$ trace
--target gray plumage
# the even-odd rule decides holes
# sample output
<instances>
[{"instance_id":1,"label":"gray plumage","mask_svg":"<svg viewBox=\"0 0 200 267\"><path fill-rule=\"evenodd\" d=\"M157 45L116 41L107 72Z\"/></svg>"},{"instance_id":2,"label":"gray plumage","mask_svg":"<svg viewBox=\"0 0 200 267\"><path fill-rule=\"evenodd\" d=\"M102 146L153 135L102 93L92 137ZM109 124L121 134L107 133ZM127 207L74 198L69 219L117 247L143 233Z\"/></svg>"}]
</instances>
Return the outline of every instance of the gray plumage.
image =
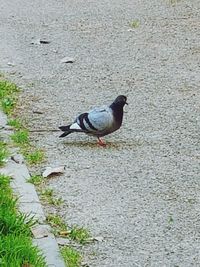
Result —
<instances>
[{"instance_id":1,"label":"gray plumage","mask_svg":"<svg viewBox=\"0 0 200 267\"><path fill-rule=\"evenodd\" d=\"M100 142L100 138L113 132L120 128L122 123L123 117L123 108L125 104L127 104L126 100L127 100L126 96L120 95L115 100L110 106L97 107L93 109L86 113L84 113L78 116L72 124L66 126L62 126L58 127L64 132L60 137L64 137L73 132L82 132L86 134L96 136L99 140Z\"/></svg>"}]
</instances>

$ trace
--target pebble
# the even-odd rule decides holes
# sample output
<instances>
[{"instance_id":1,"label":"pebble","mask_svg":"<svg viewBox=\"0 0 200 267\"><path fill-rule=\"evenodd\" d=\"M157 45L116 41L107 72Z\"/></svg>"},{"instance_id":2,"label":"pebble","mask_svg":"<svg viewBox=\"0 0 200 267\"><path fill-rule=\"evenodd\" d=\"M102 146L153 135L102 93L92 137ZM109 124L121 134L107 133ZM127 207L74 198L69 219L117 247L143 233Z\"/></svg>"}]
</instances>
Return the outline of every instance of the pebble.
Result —
<instances>
[{"instance_id":1,"label":"pebble","mask_svg":"<svg viewBox=\"0 0 200 267\"><path fill-rule=\"evenodd\" d=\"M62 246L70 245L70 243L71 243L69 239L58 237L60 238L56 238L57 243Z\"/></svg>"}]
</instances>

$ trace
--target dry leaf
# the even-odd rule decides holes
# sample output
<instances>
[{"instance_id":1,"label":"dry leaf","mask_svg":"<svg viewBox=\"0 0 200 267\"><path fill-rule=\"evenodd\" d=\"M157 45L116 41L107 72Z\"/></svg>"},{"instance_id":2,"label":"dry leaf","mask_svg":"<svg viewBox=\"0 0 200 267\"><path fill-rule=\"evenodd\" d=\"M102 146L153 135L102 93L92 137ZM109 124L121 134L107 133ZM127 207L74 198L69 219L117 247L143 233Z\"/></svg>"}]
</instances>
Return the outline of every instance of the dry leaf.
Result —
<instances>
[{"instance_id":1,"label":"dry leaf","mask_svg":"<svg viewBox=\"0 0 200 267\"><path fill-rule=\"evenodd\" d=\"M73 63L74 62L74 58L70 57L64 57L63 60L62 58L60 62L63 63Z\"/></svg>"},{"instance_id":2,"label":"dry leaf","mask_svg":"<svg viewBox=\"0 0 200 267\"><path fill-rule=\"evenodd\" d=\"M58 167L46 167L46 168L42 175L44 178L48 177L50 175L55 174L64 173L65 167L66 166L60 166Z\"/></svg>"}]
</instances>

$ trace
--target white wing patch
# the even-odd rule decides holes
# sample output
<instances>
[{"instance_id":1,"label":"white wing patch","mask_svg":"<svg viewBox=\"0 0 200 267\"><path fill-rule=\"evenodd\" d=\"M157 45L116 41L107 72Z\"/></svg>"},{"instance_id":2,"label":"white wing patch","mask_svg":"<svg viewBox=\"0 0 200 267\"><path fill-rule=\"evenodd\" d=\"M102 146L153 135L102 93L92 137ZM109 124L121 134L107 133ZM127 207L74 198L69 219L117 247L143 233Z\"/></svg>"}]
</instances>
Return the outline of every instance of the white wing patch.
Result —
<instances>
[{"instance_id":1,"label":"white wing patch","mask_svg":"<svg viewBox=\"0 0 200 267\"><path fill-rule=\"evenodd\" d=\"M81 130L80 125L79 127L78 123L74 122L76 123L73 123L70 127L70 129L77 130Z\"/></svg>"}]
</instances>

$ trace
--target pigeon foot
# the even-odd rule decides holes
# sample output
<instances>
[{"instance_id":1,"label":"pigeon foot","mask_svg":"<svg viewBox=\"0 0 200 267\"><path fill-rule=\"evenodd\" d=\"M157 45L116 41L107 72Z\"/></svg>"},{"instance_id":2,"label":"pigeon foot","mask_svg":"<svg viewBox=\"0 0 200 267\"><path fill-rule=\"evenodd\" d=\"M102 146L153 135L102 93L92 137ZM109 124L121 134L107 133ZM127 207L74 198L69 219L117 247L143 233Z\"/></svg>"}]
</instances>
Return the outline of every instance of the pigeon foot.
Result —
<instances>
[{"instance_id":1,"label":"pigeon foot","mask_svg":"<svg viewBox=\"0 0 200 267\"><path fill-rule=\"evenodd\" d=\"M106 143L100 138L98 138L98 145L103 146L101 147L106 147Z\"/></svg>"}]
</instances>

